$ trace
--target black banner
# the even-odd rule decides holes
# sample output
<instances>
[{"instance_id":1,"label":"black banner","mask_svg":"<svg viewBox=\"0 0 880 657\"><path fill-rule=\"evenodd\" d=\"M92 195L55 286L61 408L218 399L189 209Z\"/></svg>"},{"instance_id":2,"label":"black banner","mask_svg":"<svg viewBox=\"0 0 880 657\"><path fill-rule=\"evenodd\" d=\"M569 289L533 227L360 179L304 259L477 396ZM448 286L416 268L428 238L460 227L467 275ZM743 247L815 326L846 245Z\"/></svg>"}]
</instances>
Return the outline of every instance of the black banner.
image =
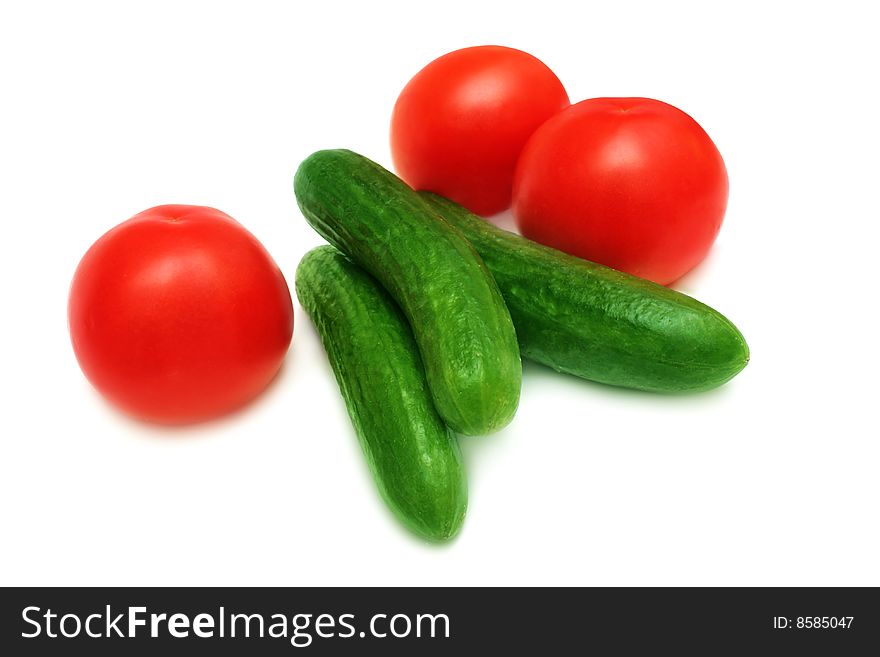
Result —
<instances>
[{"instance_id":1,"label":"black banner","mask_svg":"<svg viewBox=\"0 0 880 657\"><path fill-rule=\"evenodd\" d=\"M737 651L741 654L815 654L838 655L875 654L880 650L880 598L876 589L805 588L577 589L518 588L493 589L429 588L213 588L191 589L139 588L2 589L0 655L106 655L159 654L164 656L209 654L264 655L332 655L380 652L387 655L447 655L459 650L485 649L516 654L581 654L600 649L602 654L714 654Z\"/></svg>"}]
</instances>

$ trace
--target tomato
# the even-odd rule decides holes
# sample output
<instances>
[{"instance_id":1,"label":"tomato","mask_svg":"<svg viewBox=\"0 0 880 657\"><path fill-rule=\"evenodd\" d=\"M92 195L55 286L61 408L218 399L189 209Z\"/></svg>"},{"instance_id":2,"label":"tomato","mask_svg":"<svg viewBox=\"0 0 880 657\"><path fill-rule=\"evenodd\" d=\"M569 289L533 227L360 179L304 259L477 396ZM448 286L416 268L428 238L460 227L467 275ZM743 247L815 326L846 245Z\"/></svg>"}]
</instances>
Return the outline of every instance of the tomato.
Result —
<instances>
[{"instance_id":1,"label":"tomato","mask_svg":"<svg viewBox=\"0 0 880 657\"><path fill-rule=\"evenodd\" d=\"M111 403L140 418L169 424L205 420L237 408L263 390L280 368L293 334L293 314L290 294L282 273L257 239L228 215L212 208L182 205L165 205L146 210L110 230L93 244L79 263L70 290L68 309L69 328L75 354L86 377Z\"/></svg>"},{"instance_id":2,"label":"tomato","mask_svg":"<svg viewBox=\"0 0 880 657\"><path fill-rule=\"evenodd\" d=\"M498 46L479 46L454 51L434 60L413 77L400 94L393 111L391 126L391 147L394 164L400 177L416 189L432 191L452 199L478 214L487 216L509 208L514 169L521 149L535 129L569 103L565 89L552 71L538 59L522 51Z\"/></svg>"},{"instance_id":3,"label":"tomato","mask_svg":"<svg viewBox=\"0 0 880 657\"><path fill-rule=\"evenodd\" d=\"M704 259L720 229L728 200L728 177L722 157L710 138L691 116L664 102L641 98L601 98L578 102L545 123L535 132L523 150L516 169L512 206L520 231L526 237L583 258L667 285L676 280Z\"/></svg>"}]
</instances>

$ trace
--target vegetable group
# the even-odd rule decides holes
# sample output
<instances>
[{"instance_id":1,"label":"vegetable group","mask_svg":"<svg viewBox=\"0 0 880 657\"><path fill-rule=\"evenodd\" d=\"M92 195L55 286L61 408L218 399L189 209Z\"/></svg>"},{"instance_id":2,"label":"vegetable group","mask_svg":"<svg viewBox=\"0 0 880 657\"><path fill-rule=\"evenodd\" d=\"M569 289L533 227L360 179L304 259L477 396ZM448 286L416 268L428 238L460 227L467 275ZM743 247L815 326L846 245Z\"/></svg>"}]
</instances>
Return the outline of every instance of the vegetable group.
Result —
<instances>
[{"instance_id":1,"label":"vegetable group","mask_svg":"<svg viewBox=\"0 0 880 657\"><path fill-rule=\"evenodd\" d=\"M108 400L135 417L165 423L184 423L208 419L237 408L261 392L278 371L289 346L293 328L292 302L284 277L266 250L246 229L229 216L212 208L182 205L165 205L146 210L117 226L97 240L80 261L70 289L68 312L70 334L75 354L85 375Z\"/></svg>"},{"instance_id":2,"label":"vegetable group","mask_svg":"<svg viewBox=\"0 0 880 657\"><path fill-rule=\"evenodd\" d=\"M317 247L304 256L297 270L295 284L297 296L314 323L327 353L353 424L382 497L403 523L422 537L435 541L447 540L457 533L463 521L467 504L467 489L456 438L439 417L432 403L420 355L408 323L394 302L374 279L331 246Z\"/></svg>"},{"instance_id":3,"label":"vegetable group","mask_svg":"<svg viewBox=\"0 0 880 657\"><path fill-rule=\"evenodd\" d=\"M534 56L509 48L486 46L452 52L427 65L402 91L392 116L391 148L402 179L370 160L349 150L320 150L302 161L293 180L298 206L310 225L331 244L307 252L296 271L296 295L314 323L332 367L352 423L381 496L405 526L428 541L447 541L459 533L467 508L467 486L456 434L479 435L497 431L512 421L520 399L522 356L584 379L646 391L679 393L707 390L727 382L746 366L750 351L741 333L726 317L694 299L664 287L700 261L716 237L727 203L727 172L718 150L697 123L675 107L648 99L594 99L571 106L558 78ZM148 209L105 234L85 254L74 276L68 307L70 333L77 358L86 376L109 400L134 416L160 422L189 422L210 418L238 407L259 393L277 373L293 335L292 298L280 271L260 243L231 217L211 208L171 205ZM524 237L502 230L478 217L507 209L510 201Z\"/></svg>"},{"instance_id":4,"label":"vegetable group","mask_svg":"<svg viewBox=\"0 0 880 657\"><path fill-rule=\"evenodd\" d=\"M518 405L521 383L521 361L511 317L495 282L470 243L426 205L422 198L393 174L368 159L350 151L334 150L316 152L302 163L296 173L294 184L298 205L313 228L372 275L387 289L408 318L424 361L428 382L438 412L452 429L463 434L485 434L501 428L511 420Z\"/></svg>"},{"instance_id":5,"label":"vegetable group","mask_svg":"<svg viewBox=\"0 0 880 657\"><path fill-rule=\"evenodd\" d=\"M523 356L570 374L608 384L658 392L698 391L718 387L742 370L749 358L749 350L739 330L723 315L688 296L656 284L546 247L498 228L451 201L430 193L423 197L473 244L496 279L512 316Z\"/></svg>"}]
</instances>

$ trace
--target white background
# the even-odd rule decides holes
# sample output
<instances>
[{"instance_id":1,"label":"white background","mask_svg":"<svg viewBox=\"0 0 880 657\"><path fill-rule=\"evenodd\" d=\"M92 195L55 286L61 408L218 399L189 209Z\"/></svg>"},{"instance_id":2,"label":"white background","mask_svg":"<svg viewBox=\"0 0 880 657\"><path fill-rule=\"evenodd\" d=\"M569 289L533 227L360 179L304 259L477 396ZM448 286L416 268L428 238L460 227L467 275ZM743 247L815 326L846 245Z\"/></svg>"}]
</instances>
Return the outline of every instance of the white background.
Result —
<instances>
[{"instance_id":1,"label":"white background","mask_svg":"<svg viewBox=\"0 0 880 657\"><path fill-rule=\"evenodd\" d=\"M878 401L878 123L876 23L863 12L871 3L739 3L722 10L720 3L458 2L431 3L153 2L4 3L0 12L0 143L2 448L0 486L0 584L281 585L373 584L439 585L880 585ZM640 95L666 100L693 115L715 140L730 170L731 198L723 231L707 262L678 285L733 318L749 340L753 361L735 381L709 394L675 399L611 389L526 364L521 408L512 426L491 437L462 439L470 480L470 511L460 538L445 548L423 544L400 528L374 489L318 338L298 304L293 345L281 377L255 404L231 418L191 429L160 429L130 421L107 406L82 377L69 344L65 318L68 286L79 257L107 229L143 209L166 202L217 206L245 224L271 251L291 284L302 253L321 242L296 210L291 179L299 161L318 148L348 147L390 165L387 134L391 106L406 81L431 59L456 48L486 43L509 45L534 53L556 71L574 100L603 95Z\"/></svg>"}]
</instances>

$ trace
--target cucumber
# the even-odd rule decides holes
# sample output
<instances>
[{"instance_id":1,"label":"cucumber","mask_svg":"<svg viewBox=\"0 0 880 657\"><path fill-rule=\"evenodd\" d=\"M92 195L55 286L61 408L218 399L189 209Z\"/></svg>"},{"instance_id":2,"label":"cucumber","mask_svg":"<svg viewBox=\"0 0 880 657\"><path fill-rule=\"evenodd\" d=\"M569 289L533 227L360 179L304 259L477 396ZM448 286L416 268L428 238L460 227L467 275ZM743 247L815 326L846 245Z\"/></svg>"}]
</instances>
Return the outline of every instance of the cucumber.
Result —
<instances>
[{"instance_id":1,"label":"cucumber","mask_svg":"<svg viewBox=\"0 0 880 657\"><path fill-rule=\"evenodd\" d=\"M608 384L657 392L705 391L725 383L743 369L749 360L749 349L741 333L725 316L688 296L656 284L546 247L495 226L448 199L429 193L420 194L445 219L460 230L480 254L499 285L514 322L523 356L565 373Z\"/></svg>"},{"instance_id":2,"label":"cucumber","mask_svg":"<svg viewBox=\"0 0 880 657\"><path fill-rule=\"evenodd\" d=\"M312 227L380 282L400 306L411 325L424 365L431 394L439 414L454 431L470 435L490 433L506 425L513 417L519 401L522 365L513 323L495 281L469 242L455 229L436 215L416 192L391 173L363 156L342 149L315 152L302 163L295 174L294 187L299 207Z\"/></svg>"},{"instance_id":3,"label":"cucumber","mask_svg":"<svg viewBox=\"0 0 880 657\"><path fill-rule=\"evenodd\" d=\"M409 325L394 302L374 279L330 245L313 249L304 256L296 271L295 288L300 302L313 321L327 353L356 432L381 495L392 510L407 527L424 538L434 541L447 541L459 531L466 513L467 489L457 440L438 415L431 401L420 356Z\"/></svg>"}]
</instances>

